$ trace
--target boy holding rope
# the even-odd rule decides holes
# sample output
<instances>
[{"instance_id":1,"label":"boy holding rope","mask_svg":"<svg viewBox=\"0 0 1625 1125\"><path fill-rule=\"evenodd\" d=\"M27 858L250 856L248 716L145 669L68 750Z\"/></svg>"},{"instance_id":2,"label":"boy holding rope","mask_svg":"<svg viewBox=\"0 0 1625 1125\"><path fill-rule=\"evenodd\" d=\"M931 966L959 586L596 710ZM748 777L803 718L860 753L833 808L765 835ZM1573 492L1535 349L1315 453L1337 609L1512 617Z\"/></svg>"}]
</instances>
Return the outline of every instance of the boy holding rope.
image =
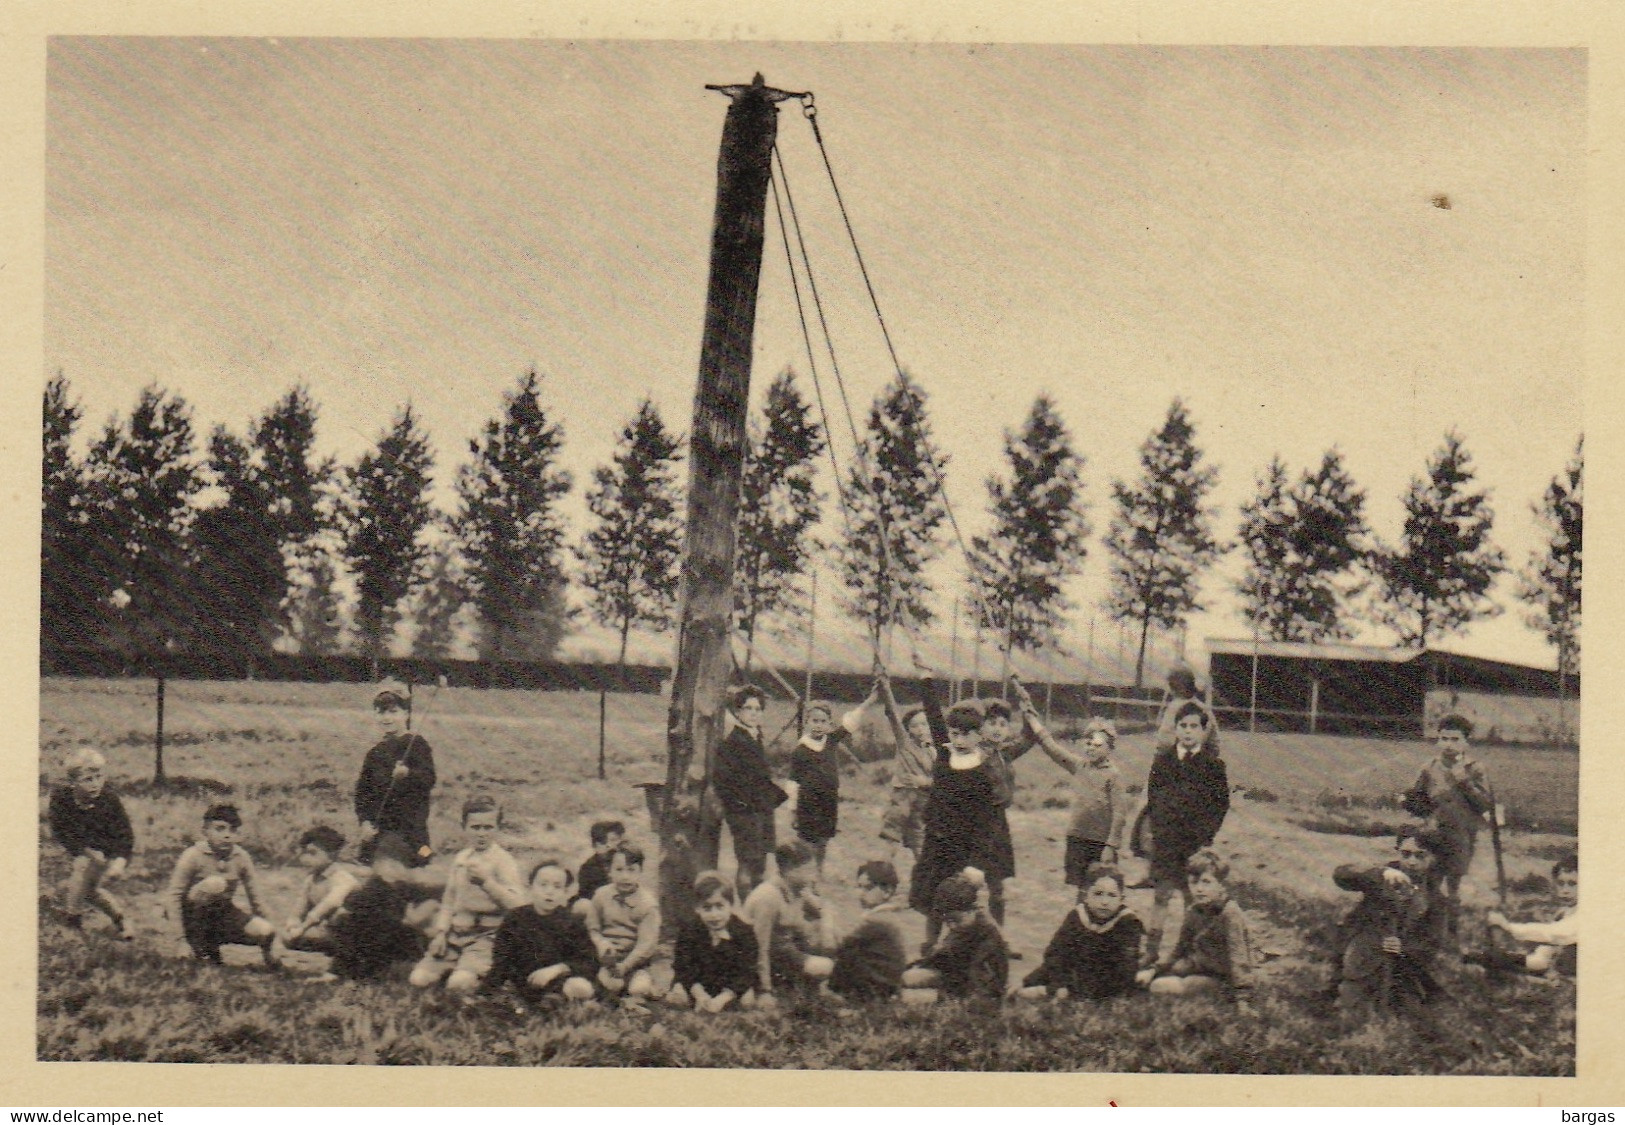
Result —
<instances>
[{"instance_id":1,"label":"boy holding rope","mask_svg":"<svg viewBox=\"0 0 1625 1125\"><path fill-rule=\"evenodd\" d=\"M375 689L373 706L383 738L367 752L355 789L354 807L360 827L359 859L370 865L381 840L393 836L404 842L411 867L423 867L433 854L428 829L431 793L436 782L432 750L423 737L405 730L409 706L408 689L396 679L385 679Z\"/></svg>"}]
</instances>

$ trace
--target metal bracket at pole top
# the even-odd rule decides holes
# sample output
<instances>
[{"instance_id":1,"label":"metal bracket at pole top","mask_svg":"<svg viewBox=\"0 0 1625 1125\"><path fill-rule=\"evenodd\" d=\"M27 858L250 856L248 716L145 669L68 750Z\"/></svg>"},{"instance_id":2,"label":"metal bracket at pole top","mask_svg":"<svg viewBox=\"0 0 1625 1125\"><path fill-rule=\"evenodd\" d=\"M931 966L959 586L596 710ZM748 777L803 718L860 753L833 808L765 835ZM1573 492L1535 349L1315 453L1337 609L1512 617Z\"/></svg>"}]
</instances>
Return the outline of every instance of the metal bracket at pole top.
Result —
<instances>
[{"instance_id":1,"label":"metal bracket at pole top","mask_svg":"<svg viewBox=\"0 0 1625 1125\"><path fill-rule=\"evenodd\" d=\"M814 115L812 108L813 95L809 92L795 92L766 87L762 75L758 72L750 84L717 85L708 83L704 89L723 93L733 100L748 92L755 92L763 96L770 102L775 103L793 99L802 101L805 114L810 117Z\"/></svg>"}]
</instances>

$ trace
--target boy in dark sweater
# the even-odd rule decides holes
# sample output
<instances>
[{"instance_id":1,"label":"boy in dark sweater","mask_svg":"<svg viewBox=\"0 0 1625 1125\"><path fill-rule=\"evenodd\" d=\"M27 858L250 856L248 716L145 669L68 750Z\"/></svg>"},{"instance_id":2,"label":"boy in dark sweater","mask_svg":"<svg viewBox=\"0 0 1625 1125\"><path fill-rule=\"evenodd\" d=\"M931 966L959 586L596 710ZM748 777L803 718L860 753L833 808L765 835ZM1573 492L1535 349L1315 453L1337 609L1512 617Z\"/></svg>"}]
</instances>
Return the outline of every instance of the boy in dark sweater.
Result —
<instances>
[{"instance_id":1,"label":"boy in dark sweater","mask_svg":"<svg viewBox=\"0 0 1625 1125\"><path fill-rule=\"evenodd\" d=\"M588 1001L596 994L592 979L597 970L597 953L583 919L570 909L572 876L561 860L548 856L535 864L528 879L530 902L510 912L498 928L494 941L491 972L486 977L485 988L490 991L510 983L524 1000L535 1002L549 996L561 996L570 1001Z\"/></svg>"},{"instance_id":2,"label":"boy in dark sweater","mask_svg":"<svg viewBox=\"0 0 1625 1125\"><path fill-rule=\"evenodd\" d=\"M1214 993L1228 994L1236 999L1238 1011L1250 1016L1254 958L1250 934L1243 912L1229 896L1225 881L1229 872L1229 863L1213 850L1204 848L1192 856L1186 868L1192 905L1185 911L1175 946L1152 967L1142 970L1137 979L1154 994L1184 996Z\"/></svg>"},{"instance_id":3,"label":"boy in dark sweater","mask_svg":"<svg viewBox=\"0 0 1625 1125\"><path fill-rule=\"evenodd\" d=\"M575 901L579 903L590 902L597 891L611 882L609 871L614 854L625 839L626 831L624 823L618 820L601 820L591 826L589 833L593 854L581 864L576 884Z\"/></svg>"},{"instance_id":4,"label":"boy in dark sweater","mask_svg":"<svg viewBox=\"0 0 1625 1125\"><path fill-rule=\"evenodd\" d=\"M1016 995L1022 999L1064 998L1100 1000L1133 991L1145 929L1135 914L1125 906L1123 877L1115 867L1097 863L1085 870L1078 892L1078 907L1069 912L1044 952L1042 964L1026 977Z\"/></svg>"},{"instance_id":5,"label":"boy in dark sweater","mask_svg":"<svg viewBox=\"0 0 1625 1125\"><path fill-rule=\"evenodd\" d=\"M665 1000L675 1007L693 1007L697 1012L718 1013L733 1005L751 1007L754 1000L752 989L757 980L759 951L754 929L734 913L736 897L733 885L718 872L706 871L697 876L692 889L696 903L695 918L686 921L674 944L673 984Z\"/></svg>"},{"instance_id":6,"label":"boy in dark sweater","mask_svg":"<svg viewBox=\"0 0 1625 1125\"><path fill-rule=\"evenodd\" d=\"M837 725L832 704L824 701L807 702L804 714L805 726L803 736L792 750L789 761L789 777L797 786L793 825L798 837L813 850L821 874L827 845L837 832L840 778L840 753L852 754L850 746L865 710L879 702L878 685L860 707L849 711Z\"/></svg>"},{"instance_id":7,"label":"boy in dark sweater","mask_svg":"<svg viewBox=\"0 0 1625 1125\"><path fill-rule=\"evenodd\" d=\"M433 854L428 829L431 793L437 781L432 750L422 737L406 730L411 701L408 688L392 678L378 684L372 703L383 738L367 752L355 789L354 806L360 829L360 861L370 864L381 841L394 837L407 844L408 867L424 867Z\"/></svg>"},{"instance_id":8,"label":"boy in dark sweater","mask_svg":"<svg viewBox=\"0 0 1625 1125\"><path fill-rule=\"evenodd\" d=\"M896 919L903 906L894 900L900 880L893 864L883 860L871 860L859 867L856 881L860 902L866 911L859 925L837 945L830 983L830 990L850 1001L889 999L897 995L907 960L904 941Z\"/></svg>"},{"instance_id":9,"label":"boy in dark sweater","mask_svg":"<svg viewBox=\"0 0 1625 1125\"><path fill-rule=\"evenodd\" d=\"M1396 836L1396 859L1385 866L1343 865L1335 869L1334 880L1339 888L1363 895L1342 924L1343 948L1338 959L1336 1001L1345 1018L1360 1019L1374 1010L1418 1015L1441 991L1430 970L1446 938L1451 911L1448 899L1439 889L1432 875L1439 856L1448 847L1433 831L1407 825Z\"/></svg>"},{"instance_id":10,"label":"boy in dark sweater","mask_svg":"<svg viewBox=\"0 0 1625 1125\"><path fill-rule=\"evenodd\" d=\"M940 997L964 999L1003 999L1008 973L1009 953L1001 932L978 906L979 887L964 875L953 875L940 883L933 902L934 912L942 921L944 927L928 954L904 972L901 982L906 1000L912 1003L931 1003Z\"/></svg>"},{"instance_id":11,"label":"boy in dark sweater","mask_svg":"<svg viewBox=\"0 0 1625 1125\"><path fill-rule=\"evenodd\" d=\"M1211 845L1229 810L1230 796L1226 765L1208 739L1212 718L1203 704L1193 698L1176 708L1172 744L1159 744L1150 769L1146 789L1146 816L1154 841L1151 869L1154 897L1147 953L1148 958L1155 958L1160 947L1169 903L1177 892L1188 907L1187 863L1197 851Z\"/></svg>"},{"instance_id":12,"label":"boy in dark sweater","mask_svg":"<svg viewBox=\"0 0 1625 1125\"><path fill-rule=\"evenodd\" d=\"M105 758L91 747L79 747L66 760L66 783L52 790L48 808L48 821L53 836L71 858L70 872L64 888L64 922L71 928L80 928L87 904L95 906L110 919L123 941L135 937L122 905L103 885L123 874L133 851L133 830L120 798L105 784Z\"/></svg>"}]
</instances>

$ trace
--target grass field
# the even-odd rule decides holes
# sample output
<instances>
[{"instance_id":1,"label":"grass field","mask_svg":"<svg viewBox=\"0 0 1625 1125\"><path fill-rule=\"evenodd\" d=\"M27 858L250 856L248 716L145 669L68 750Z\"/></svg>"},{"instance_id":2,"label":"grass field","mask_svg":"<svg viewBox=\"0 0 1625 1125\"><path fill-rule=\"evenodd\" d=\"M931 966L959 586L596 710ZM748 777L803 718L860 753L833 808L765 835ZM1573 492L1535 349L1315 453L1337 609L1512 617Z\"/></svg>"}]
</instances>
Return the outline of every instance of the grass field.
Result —
<instances>
[{"instance_id":1,"label":"grass field","mask_svg":"<svg viewBox=\"0 0 1625 1125\"><path fill-rule=\"evenodd\" d=\"M1424 743L1225 732L1224 752L1238 795L1217 845L1233 859L1232 885L1264 948L1258 1020L1241 1021L1222 1003L1137 997L1102 1006L1052 1006L973 1012L880 1007L844 1017L830 1009L714 1017L609 1013L520 1020L498 1009L464 1012L413 993L400 978L334 989L251 967L258 957L242 949L228 968L211 970L178 958L179 938L159 914L158 893L178 851L194 838L203 806L227 793L244 812L243 842L258 858L279 921L297 886L290 855L297 833L318 821L353 830L349 801L355 773L376 732L364 689L351 685L172 683L168 689L166 767L171 786L152 788L152 683L141 680L46 680L41 687L41 807L60 750L83 742L102 748L135 823L139 853L122 888L141 935L126 947L98 932L72 934L41 910L38 1052L41 1059L793 1067L1283 1073L1573 1074L1573 988L1486 984L1447 968L1454 1002L1426 1029L1379 1024L1347 1031L1327 1016L1317 994L1328 978L1329 927L1352 898L1330 883L1336 863L1386 858L1391 842L1374 834L1402 819L1392 802L1431 754ZM597 780L597 696L443 689L418 726L434 747L440 779L431 831L443 848L456 841L456 808L472 790L498 793L508 809L507 845L521 860L545 850L584 855L589 821L619 814L643 841L651 836L637 783L661 778L665 701L652 696L609 699L608 780ZM1008 942L1023 955L1012 976L1030 971L1071 901L1060 875L1067 792L1063 773L1036 752L1018 766L1020 785L1011 818L1019 869L1009 886ZM1578 768L1575 752L1487 747L1477 751L1518 829L1506 833L1508 874L1515 879L1545 870L1556 851L1573 846ZM887 769L877 762L844 778L840 834L830 847L826 896L842 919L858 915L850 874L876 847ZM1476 908L1493 902L1494 873L1486 840L1465 897ZM1119 748L1126 776L1142 780L1151 755L1148 735L1129 734ZM65 861L41 830L41 887L53 894ZM1481 935L1481 910L1463 922L1469 942ZM767 728L776 731L788 714L775 704ZM1133 892L1134 906L1149 908L1148 892Z\"/></svg>"}]
</instances>

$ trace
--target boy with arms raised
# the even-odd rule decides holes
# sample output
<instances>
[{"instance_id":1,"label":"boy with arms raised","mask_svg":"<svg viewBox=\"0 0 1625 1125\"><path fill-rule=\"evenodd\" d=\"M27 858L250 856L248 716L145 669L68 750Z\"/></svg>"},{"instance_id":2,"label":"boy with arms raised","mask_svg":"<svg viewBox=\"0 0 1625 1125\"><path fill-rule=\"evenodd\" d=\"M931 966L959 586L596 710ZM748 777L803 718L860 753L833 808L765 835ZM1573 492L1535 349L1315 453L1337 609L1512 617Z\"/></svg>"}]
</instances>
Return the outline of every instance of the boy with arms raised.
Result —
<instances>
[{"instance_id":1,"label":"boy with arms raised","mask_svg":"<svg viewBox=\"0 0 1625 1125\"><path fill-rule=\"evenodd\" d=\"M52 790L48 808L48 821L53 836L71 858L71 869L64 888L63 919L72 928L80 928L87 905L96 907L112 921L121 940L130 940L135 936L122 904L103 885L123 874L133 851L133 829L119 796L105 784L105 758L88 745L72 751L66 759L66 783Z\"/></svg>"},{"instance_id":2,"label":"boy with arms raised","mask_svg":"<svg viewBox=\"0 0 1625 1125\"><path fill-rule=\"evenodd\" d=\"M258 897L256 869L251 855L236 842L242 821L237 809L232 803L211 805L203 815L203 838L181 852L166 889L169 919L180 924L186 944L194 957L206 963L221 964L220 946L228 944L258 946L267 965L274 964L272 944L277 932L273 924L266 920ZM236 905L235 896L240 886L249 909L247 914Z\"/></svg>"}]
</instances>

